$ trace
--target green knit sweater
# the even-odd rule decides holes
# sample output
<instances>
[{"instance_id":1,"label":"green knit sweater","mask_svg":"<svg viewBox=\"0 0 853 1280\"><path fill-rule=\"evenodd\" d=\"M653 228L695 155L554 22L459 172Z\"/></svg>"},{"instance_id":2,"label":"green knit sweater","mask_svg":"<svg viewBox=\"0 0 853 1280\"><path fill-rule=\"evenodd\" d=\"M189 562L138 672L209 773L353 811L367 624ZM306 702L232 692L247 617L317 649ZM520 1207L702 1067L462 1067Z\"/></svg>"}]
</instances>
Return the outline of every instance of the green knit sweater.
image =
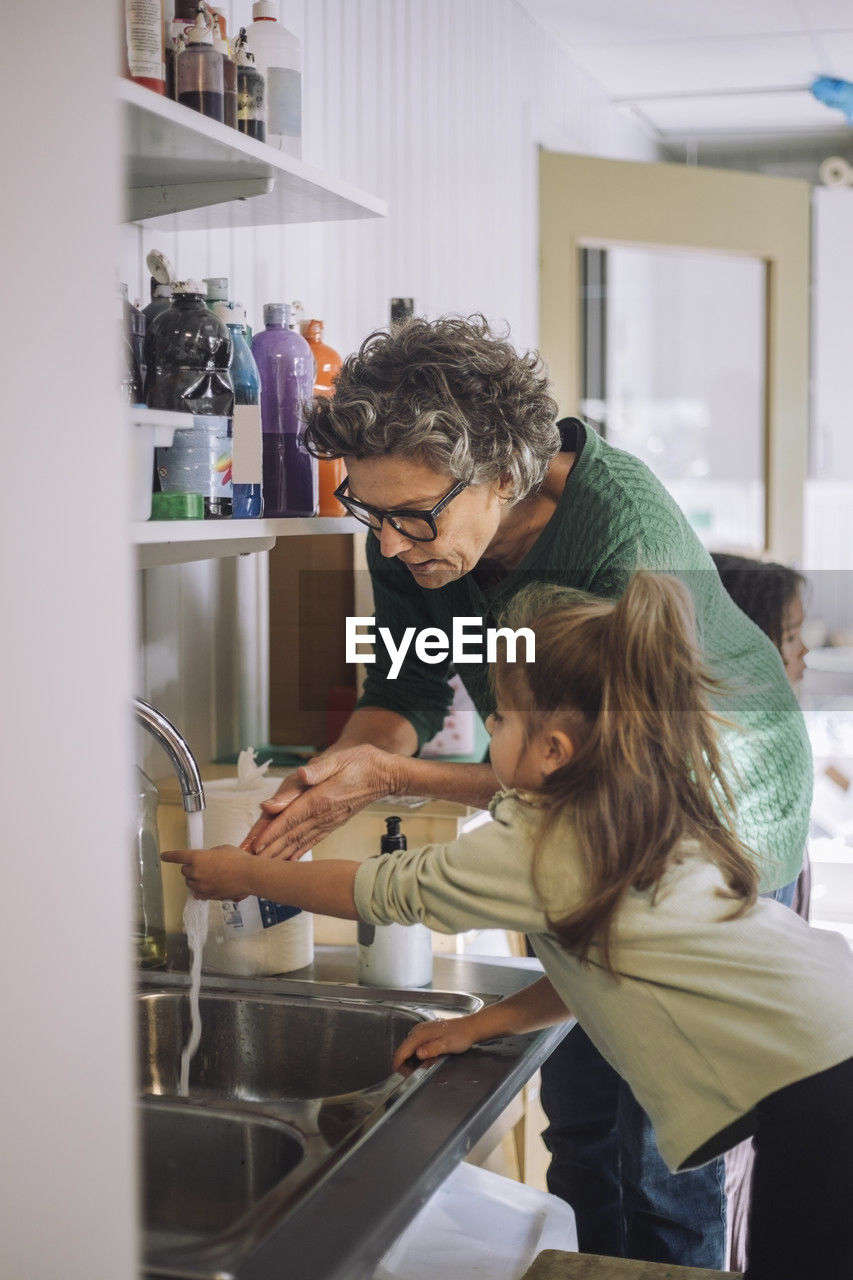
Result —
<instances>
[{"instance_id":1,"label":"green knit sweater","mask_svg":"<svg viewBox=\"0 0 853 1280\"><path fill-rule=\"evenodd\" d=\"M478 583L476 570L439 589L422 589L402 563L381 557L377 538L368 534L367 557L373 583L376 625L389 628L398 644L406 627L437 627L450 636L454 616L481 618L483 627L494 627L509 598L530 581L551 581L608 598L618 598L632 573L639 568L677 574L690 590L695 606L699 637L712 672L727 683L728 692L718 708L738 729L725 734L731 765L729 776L738 803L738 834L757 854L763 892L795 880L805 848L812 791L811 751L804 721L775 646L730 599L709 556L676 504L642 461L609 445L585 424L567 418L560 425L564 448L579 453L555 512L521 563L493 587ZM390 663L385 646L377 643L375 664L370 665L360 705L394 709L414 726L421 746L439 731L452 698L447 683L454 670L449 661L435 665L422 663L411 648L399 676L387 679ZM459 665L457 672L483 719L494 709L486 663Z\"/></svg>"}]
</instances>

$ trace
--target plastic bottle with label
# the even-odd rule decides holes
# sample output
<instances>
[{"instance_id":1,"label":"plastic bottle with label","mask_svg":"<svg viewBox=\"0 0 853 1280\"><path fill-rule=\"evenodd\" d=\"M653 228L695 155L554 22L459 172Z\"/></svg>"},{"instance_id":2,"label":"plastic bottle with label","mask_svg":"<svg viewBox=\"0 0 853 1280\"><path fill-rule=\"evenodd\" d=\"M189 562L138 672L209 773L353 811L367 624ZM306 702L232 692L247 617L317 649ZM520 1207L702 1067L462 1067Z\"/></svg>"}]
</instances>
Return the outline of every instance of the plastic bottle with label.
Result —
<instances>
[{"instance_id":1,"label":"plastic bottle with label","mask_svg":"<svg viewBox=\"0 0 853 1280\"><path fill-rule=\"evenodd\" d=\"M203 0L199 0L198 13L194 26L186 32L186 45L177 52L175 62L175 84L177 101L218 122L224 122L224 77L222 55L213 45L213 20Z\"/></svg>"},{"instance_id":2,"label":"plastic bottle with label","mask_svg":"<svg viewBox=\"0 0 853 1280\"><path fill-rule=\"evenodd\" d=\"M263 515L262 481L263 456L261 418L261 385L259 372L245 333L245 312L241 303L218 300L213 303L212 310L228 326L232 344L232 356L230 370L234 391L234 405L232 435L233 459L232 473L233 505L232 512L233 518L259 518Z\"/></svg>"},{"instance_id":3,"label":"plastic bottle with label","mask_svg":"<svg viewBox=\"0 0 853 1280\"><path fill-rule=\"evenodd\" d=\"M118 286L118 301L122 340L123 363L120 383L123 401L132 404L138 404L143 402L144 368L144 341L146 324L144 314L129 301L127 284L121 282Z\"/></svg>"},{"instance_id":4,"label":"plastic bottle with label","mask_svg":"<svg viewBox=\"0 0 853 1280\"><path fill-rule=\"evenodd\" d=\"M176 430L172 447L157 449L157 474L162 492L202 494L206 519L232 516L232 443L230 434L234 397L230 373L231 339L227 326L207 308L201 283L192 280L174 283L172 305L155 318L148 331L145 346L147 369L145 400L148 407L184 412L193 416L187 428Z\"/></svg>"},{"instance_id":5,"label":"plastic bottle with label","mask_svg":"<svg viewBox=\"0 0 853 1280\"><path fill-rule=\"evenodd\" d=\"M159 94L166 94L165 33L164 8L163 0L124 0L124 73L127 78Z\"/></svg>"},{"instance_id":6,"label":"plastic bottle with label","mask_svg":"<svg viewBox=\"0 0 853 1280\"><path fill-rule=\"evenodd\" d=\"M342 362L338 353L323 342L323 322L318 319L311 319L304 328L304 335L315 359L316 371L314 387L314 396L332 396L334 389L334 383L340 371ZM318 511L320 516L346 516L346 510L334 496L335 491L343 481L345 474L345 464L343 458L331 459L320 458L318 462Z\"/></svg>"},{"instance_id":7,"label":"plastic bottle with label","mask_svg":"<svg viewBox=\"0 0 853 1280\"><path fill-rule=\"evenodd\" d=\"M145 969L164 967L166 960L166 941L163 894L157 822L159 794L155 785L137 765L136 771L137 787L137 819L135 849L135 914L134 935L137 963Z\"/></svg>"},{"instance_id":8,"label":"plastic bottle with label","mask_svg":"<svg viewBox=\"0 0 853 1280\"><path fill-rule=\"evenodd\" d=\"M252 350L261 378L261 406L263 441L263 487L265 516L272 518L316 515L318 500L317 461L305 450L303 408L311 399L314 381L314 360L307 342L287 327L289 307L283 303L268 303L263 308L265 329L253 336Z\"/></svg>"},{"instance_id":9,"label":"plastic bottle with label","mask_svg":"<svg viewBox=\"0 0 853 1280\"><path fill-rule=\"evenodd\" d=\"M358 982L363 985L394 988L427 986L431 981L433 968L432 939L429 929L420 924L408 926L397 924L376 926L359 922L357 931L358 947ZM406 837L400 830L400 817L392 816L386 819L386 834L381 837L380 854L392 856L407 847Z\"/></svg>"},{"instance_id":10,"label":"plastic bottle with label","mask_svg":"<svg viewBox=\"0 0 853 1280\"><path fill-rule=\"evenodd\" d=\"M302 63L300 42L296 35L279 21L279 0L255 0L252 9L253 21L247 29L249 49L253 52L256 66L264 75L266 86L266 139L269 144L297 158L301 158L302 114Z\"/></svg>"}]
</instances>

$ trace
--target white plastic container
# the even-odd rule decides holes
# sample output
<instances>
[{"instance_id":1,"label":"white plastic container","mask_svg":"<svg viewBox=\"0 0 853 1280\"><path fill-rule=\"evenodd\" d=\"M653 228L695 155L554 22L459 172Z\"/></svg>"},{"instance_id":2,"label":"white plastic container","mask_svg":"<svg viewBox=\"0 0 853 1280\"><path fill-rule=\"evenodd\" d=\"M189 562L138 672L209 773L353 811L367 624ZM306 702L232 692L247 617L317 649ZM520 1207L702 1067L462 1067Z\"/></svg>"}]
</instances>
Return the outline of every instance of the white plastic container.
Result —
<instances>
[{"instance_id":1,"label":"white plastic container","mask_svg":"<svg viewBox=\"0 0 853 1280\"><path fill-rule=\"evenodd\" d=\"M573 1209L557 1197L473 1165L462 1163L451 1173L381 1260L371 1280L474 1280L519 1280L543 1249L557 1249L571 1253L579 1248Z\"/></svg>"},{"instance_id":2,"label":"white plastic container","mask_svg":"<svg viewBox=\"0 0 853 1280\"><path fill-rule=\"evenodd\" d=\"M358 925L357 973L359 984L377 987L423 987L431 983L433 970L432 937L431 931L421 924L405 926L397 923L376 926L360 921ZM390 858L407 847L406 837L400 830L400 818L396 815L386 818L386 833L380 838L380 853Z\"/></svg>"},{"instance_id":3,"label":"white plastic container","mask_svg":"<svg viewBox=\"0 0 853 1280\"><path fill-rule=\"evenodd\" d=\"M204 972L252 977L290 972L310 964L313 958L313 917L310 913L249 896L241 901L212 902L202 965ZM282 779L265 777L266 766L258 767L254 762L254 751L240 752L237 777L205 783L204 837L205 847L227 844L240 844L261 813L260 803L274 795Z\"/></svg>"},{"instance_id":4,"label":"white plastic container","mask_svg":"<svg viewBox=\"0 0 853 1280\"><path fill-rule=\"evenodd\" d=\"M279 0L255 0L252 9L253 21L247 29L248 50L253 54L256 68L263 74L265 82L266 124L266 143L296 158L301 158L302 118L302 63L300 43L296 35L279 21Z\"/></svg>"}]
</instances>

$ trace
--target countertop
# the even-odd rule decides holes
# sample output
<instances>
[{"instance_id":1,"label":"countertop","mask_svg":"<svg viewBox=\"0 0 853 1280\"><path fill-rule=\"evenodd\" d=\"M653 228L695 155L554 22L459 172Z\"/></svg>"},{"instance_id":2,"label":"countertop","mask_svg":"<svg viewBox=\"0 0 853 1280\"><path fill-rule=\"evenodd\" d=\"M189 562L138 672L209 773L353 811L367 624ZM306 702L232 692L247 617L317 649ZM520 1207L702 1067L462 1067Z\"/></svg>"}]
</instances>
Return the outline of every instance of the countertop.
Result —
<instances>
[{"instance_id":1,"label":"countertop","mask_svg":"<svg viewBox=\"0 0 853 1280\"><path fill-rule=\"evenodd\" d=\"M419 1089L304 1200L298 1203L240 1271L240 1280L361 1280L369 1279L378 1261L444 1179L479 1140L567 1032L571 1023L545 1031L497 1040L462 1055L445 1057ZM535 959L435 955L432 989L467 992L490 1000L512 994L541 977L541 967ZM356 983L356 950L346 947L317 947L313 964L286 976L289 981ZM175 955L175 968L185 967ZM260 983L274 983L276 978L264 978Z\"/></svg>"}]
</instances>

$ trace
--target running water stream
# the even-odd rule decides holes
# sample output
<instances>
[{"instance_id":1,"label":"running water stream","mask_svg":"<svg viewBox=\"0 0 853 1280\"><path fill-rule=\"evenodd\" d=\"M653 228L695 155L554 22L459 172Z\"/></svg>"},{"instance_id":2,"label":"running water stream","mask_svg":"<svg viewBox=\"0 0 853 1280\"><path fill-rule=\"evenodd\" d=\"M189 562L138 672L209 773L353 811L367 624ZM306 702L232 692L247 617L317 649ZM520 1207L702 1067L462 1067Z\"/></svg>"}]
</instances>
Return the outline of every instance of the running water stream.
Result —
<instances>
[{"instance_id":1,"label":"running water stream","mask_svg":"<svg viewBox=\"0 0 853 1280\"><path fill-rule=\"evenodd\" d=\"M191 1025L190 1036L182 1051L179 1096L188 1096L190 1063L199 1045L201 1034L201 1020L199 1006L202 955L208 929L209 901L196 899L189 891L183 913L183 921L190 952L190 1003ZM189 848L200 848L204 847L203 834L203 812L195 812L187 814L187 839Z\"/></svg>"}]
</instances>

